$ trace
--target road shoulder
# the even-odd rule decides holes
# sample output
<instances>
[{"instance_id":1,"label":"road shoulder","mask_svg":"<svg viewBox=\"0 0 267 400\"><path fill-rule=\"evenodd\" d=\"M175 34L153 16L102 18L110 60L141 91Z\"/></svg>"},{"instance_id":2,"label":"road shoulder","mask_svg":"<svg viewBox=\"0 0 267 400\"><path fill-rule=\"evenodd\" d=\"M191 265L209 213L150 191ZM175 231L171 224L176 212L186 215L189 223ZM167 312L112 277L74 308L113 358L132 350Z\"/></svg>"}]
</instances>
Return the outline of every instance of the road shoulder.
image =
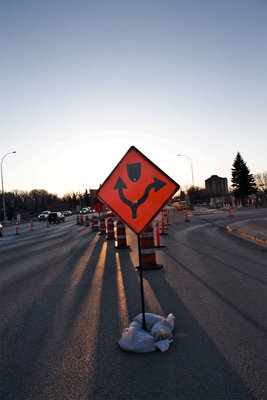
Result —
<instances>
[{"instance_id":1,"label":"road shoulder","mask_svg":"<svg viewBox=\"0 0 267 400\"><path fill-rule=\"evenodd\" d=\"M267 247L267 218L263 218L261 219L251 219L243 221L235 222L227 226L227 230L232 233L234 234L250 240L258 243L266 247Z\"/></svg>"}]
</instances>

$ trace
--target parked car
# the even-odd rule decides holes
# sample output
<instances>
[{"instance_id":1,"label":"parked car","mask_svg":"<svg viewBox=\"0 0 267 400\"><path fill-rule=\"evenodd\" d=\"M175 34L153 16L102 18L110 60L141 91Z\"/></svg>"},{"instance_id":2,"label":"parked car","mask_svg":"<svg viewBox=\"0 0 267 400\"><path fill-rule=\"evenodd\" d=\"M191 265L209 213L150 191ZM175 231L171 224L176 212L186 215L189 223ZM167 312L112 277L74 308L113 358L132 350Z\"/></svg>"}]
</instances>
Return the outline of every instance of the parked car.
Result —
<instances>
[{"instance_id":1,"label":"parked car","mask_svg":"<svg viewBox=\"0 0 267 400\"><path fill-rule=\"evenodd\" d=\"M80 210L80 214L85 214L89 212L89 209L86 207L85 207Z\"/></svg>"},{"instance_id":2,"label":"parked car","mask_svg":"<svg viewBox=\"0 0 267 400\"><path fill-rule=\"evenodd\" d=\"M4 236L4 232L3 227L0 221L0 237Z\"/></svg>"},{"instance_id":3,"label":"parked car","mask_svg":"<svg viewBox=\"0 0 267 400\"><path fill-rule=\"evenodd\" d=\"M45 220L47 219L50 212L51 211L42 211L40 215L38 216L38 220L41 221Z\"/></svg>"},{"instance_id":4,"label":"parked car","mask_svg":"<svg viewBox=\"0 0 267 400\"><path fill-rule=\"evenodd\" d=\"M63 215L66 217L67 216L71 216L72 214L72 212L68 210L64 210L66 211L63 211Z\"/></svg>"},{"instance_id":5,"label":"parked car","mask_svg":"<svg viewBox=\"0 0 267 400\"><path fill-rule=\"evenodd\" d=\"M57 223L64 222L65 220L65 216L60 212L50 212L48 216L48 221L51 225L52 222Z\"/></svg>"}]
</instances>

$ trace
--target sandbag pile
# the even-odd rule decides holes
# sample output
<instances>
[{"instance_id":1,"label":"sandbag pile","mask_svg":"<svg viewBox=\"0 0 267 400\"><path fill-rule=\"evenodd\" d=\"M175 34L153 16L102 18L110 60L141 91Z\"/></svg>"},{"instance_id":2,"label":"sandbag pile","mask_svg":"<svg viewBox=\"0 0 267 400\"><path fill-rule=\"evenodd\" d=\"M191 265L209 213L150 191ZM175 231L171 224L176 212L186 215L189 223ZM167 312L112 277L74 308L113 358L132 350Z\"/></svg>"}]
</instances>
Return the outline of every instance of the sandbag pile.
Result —
<instances>
[{"instance_id":1,"label":"sandbag pile","mask_svg":"<svg viewBox=\"0 0 267 400\"><path fill-rule=\"evenodd\" d=\"M133 320L128 328L123 331L121 339L118 342L119 346L124 350L131 352L143 353L155 351L156 349L160 349L163 353L169 349L169 345L173 342L172 338L172 334L174 327L174 321L175 317L171 314L166 318L150 313L145 313L146 326L147 330L142 329L143 318L142 314L137 315Z\"/></svg>"}]
</instances>

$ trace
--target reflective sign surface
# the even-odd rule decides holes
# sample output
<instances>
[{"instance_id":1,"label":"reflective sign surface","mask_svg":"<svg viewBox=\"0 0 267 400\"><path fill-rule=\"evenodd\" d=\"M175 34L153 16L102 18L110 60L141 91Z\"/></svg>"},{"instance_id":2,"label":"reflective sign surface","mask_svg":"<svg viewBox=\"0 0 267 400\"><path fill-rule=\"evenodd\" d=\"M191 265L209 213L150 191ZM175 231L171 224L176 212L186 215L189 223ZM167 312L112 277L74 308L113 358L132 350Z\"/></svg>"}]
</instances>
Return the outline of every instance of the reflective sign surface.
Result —
<instances>
[{"instance_id":1,"label":"reflective sign surface","mask_svg":"<svg viewBox=\"0 0 267 400\"><path fill-rule=\"evenodd\" d=\"M132 146L111 173L96 194L97 198L110 209L138 235L151 223L158 213L175 193L179 189L179 185L169 177L137 149Z\"/></svg>"}]
</instances>

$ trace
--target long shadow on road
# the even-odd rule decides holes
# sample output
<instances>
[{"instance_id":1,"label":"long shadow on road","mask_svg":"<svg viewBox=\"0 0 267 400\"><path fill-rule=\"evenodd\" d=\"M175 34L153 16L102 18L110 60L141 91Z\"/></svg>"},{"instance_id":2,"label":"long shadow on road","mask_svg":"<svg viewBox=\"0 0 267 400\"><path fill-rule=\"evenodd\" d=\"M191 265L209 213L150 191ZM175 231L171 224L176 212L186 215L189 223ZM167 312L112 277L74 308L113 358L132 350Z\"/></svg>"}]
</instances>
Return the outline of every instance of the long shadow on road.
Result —
<instances>
[{"instance_id":1,"label":"long shadow on road","mask_svg":"<svg viewBox=\"0 0 267 400\"><path fill-rule=\"evenodd\" d=\"M140 294L139 277L131 257L131 249L116 251L113 242L105 242L103 237L92 236L90 242L86 234L81 239L77 249L70 249L66 261L42 271L42 275L33 279L37 286L43 287L40 295L36 291L34 301L25 302L25 309L22 315L8 323L1 337L5 346L2 353L2 366L4 371L1 390L3 399L47 399L51 400L65 399L98 400L102 399L121 400L158 399L175 400L252 400L253 396L245 386L239 376L230 365L166 279L166 270L144 271L145 284L153 293L165 315L172 312L176 318L174 341L167 353L156 352L144 354L128 353L121 350L117 344L123 330L128 324L132 317L140 313ZM53 280L46 286L40 285L40 280L50 274L53 267ZM155 313L158 308L147 297L146 302L146 311ZM15 293L7 294L11 300Z\"/></svg>"},{"instance_id":2,"label":"long shadow on road","mask_svg":"<svg viewBox=\"0 0 267 400\"><path fill-rule=\"evenodd\" d=\"M87 253L92 237L87 237L88 233L84 233L77 244L77 248L72 248L63 257L56 259L54 263L49 265L44 261L40 266L39 271L17 283L7 289L5 300L5 306L10 307L16 302L23 304L21 313L10 320L1 332L1 367L3 372L1 382L1 399L18 399L41 398L41 392L32 394L32 390L38 387L38 380L45 379L48 383L51 376L51 358L56 363L60 361L66 348L69 344L69 335L73 328L76 317L79 313L90 285L90 275L92 271L87 270L87 275L82 276L85 284L71 288L71 280L74 275L82 255ZM92 256L92 266L97 258L102 247L102 242L94 248L95 252ZM42 363L48 368L46 372L40 371ZM43 361L46 351L48 355L48 363ZM71 300L70 304L64 304L70 295ZM30 284L32 288L32 295L26 285ZM47 396L46 398L55 398L52 392L51 397ZM39 390L43 390L41 384Z\"/></svg>"},{"instance_id":3,"label":"long shadow on road","mask_svg":"<svg viewBox=\"0 0 267 400\"><path fill-rule=\"evenodd\" d=\"M100 332L106 332L107 336L98 342L96 367L91 382L89 383L91 396L87 399L125 399L140 400L144 398L149 400L154 398L173 400L197 399L210 400L218 399L223 400L251 400L253 397L238 375L217 348L213 342L165 279L165 270L144 271L144 278L146 285L149 285L166 316L171 311L176 317L176 327L173 344L171 344L169 351L165 353L158 351L152 353L140 354L123 352L116 344L118 331L118 309L110 305L116 294L116 287L112 286L108 288L104 285L103 292L108 291L102 298L101 309L103 313L111 313L111 318L103 318L99 326ZM119 255L120 262L123 278L127 307L130 315L134 316L140 313L140 296L139 279L128 250L123 250ZM155 309L146 303L146 311L155 313ZM93 388L91 393L91 383Z\"/></svg>"}]
</instances>

